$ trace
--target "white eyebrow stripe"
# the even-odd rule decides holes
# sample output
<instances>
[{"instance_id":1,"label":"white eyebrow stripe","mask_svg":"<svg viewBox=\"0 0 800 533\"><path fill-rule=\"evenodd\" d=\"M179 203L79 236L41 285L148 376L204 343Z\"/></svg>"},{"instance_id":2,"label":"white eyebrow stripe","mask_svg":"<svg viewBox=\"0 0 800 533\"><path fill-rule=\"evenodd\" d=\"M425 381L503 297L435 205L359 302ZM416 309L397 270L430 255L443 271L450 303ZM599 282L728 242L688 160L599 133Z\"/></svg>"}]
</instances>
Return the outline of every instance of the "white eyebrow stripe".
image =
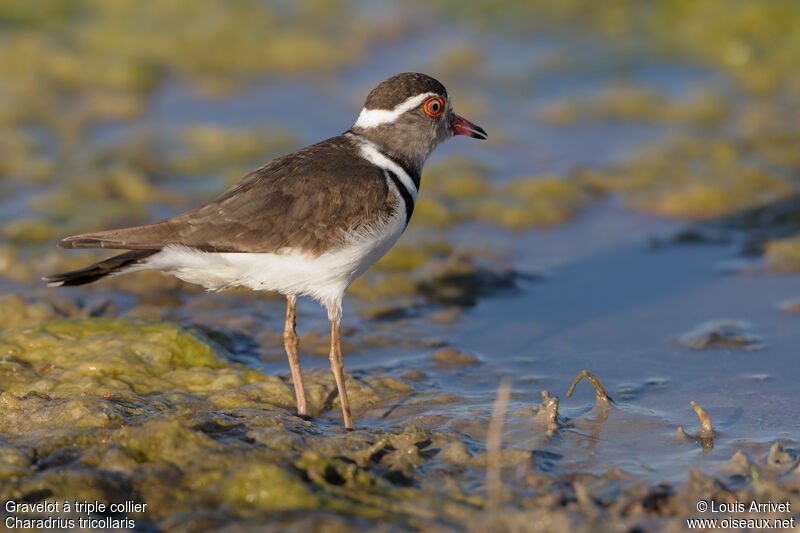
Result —
<instances>
[{"instance_id":1,"label":"white eyebrow stripe","mask_svg":"<svg viewBox=\"0 0 800 533\"><path fill-rule=\"evenodd\" d=\"M384 124L395 122L400 116L417 106L427 99L437 94L429 91L426 93L410 97L390 110L376 109L369 109L363 108L356 121L353 127L368 129Z\"/></svg>"},{"instance_id":2,"label":"white eyebrow stripe","mask_svg":"<svg viewBox=\"0 0 800 533\"><path fill-rule=\"evenodd\" d=\"M416 204L418 192L413 180L402 167L380 152L374 144L364 139L361 146L360 155L365 159L383 169L391 172L396 175L413 199L414 204Z\"/></svg>"}]
</instances>

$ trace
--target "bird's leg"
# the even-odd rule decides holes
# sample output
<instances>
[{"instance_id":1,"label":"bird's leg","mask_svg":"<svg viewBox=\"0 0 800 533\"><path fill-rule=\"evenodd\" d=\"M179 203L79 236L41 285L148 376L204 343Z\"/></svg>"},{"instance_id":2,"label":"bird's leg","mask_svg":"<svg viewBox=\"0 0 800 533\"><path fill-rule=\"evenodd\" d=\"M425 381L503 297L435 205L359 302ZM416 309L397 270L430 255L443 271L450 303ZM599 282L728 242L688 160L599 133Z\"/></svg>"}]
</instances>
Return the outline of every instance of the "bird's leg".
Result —
<instances>
[{"instance_id":1,"label":"bird's leg","mask_svg":"<svg viewBox=\"0 0 800 533\"><path fill-rule=\"evenodd\" d=\"M296 296L290 294L287 298L287 309L285 326L283 336L285 349L289 361L297 403L298 416L302 417L309 417L308 410L298 355L299 339L296 333L295 328L296 323L295 316Z\"/></svg>"},{"instance_id":2,"label":"bird's leg","mask_svg":"<svg viewBox=\"0 0 800 533\"><path fill-rule=\"evenodd\" d=\"M343 372L343 362L340 339L340 318L333 318L331 321L331 345L330 360L331 366L337 385L344 420L345 428L350 430L354 429L346 388Z\"/></svg>"}]
</instances>

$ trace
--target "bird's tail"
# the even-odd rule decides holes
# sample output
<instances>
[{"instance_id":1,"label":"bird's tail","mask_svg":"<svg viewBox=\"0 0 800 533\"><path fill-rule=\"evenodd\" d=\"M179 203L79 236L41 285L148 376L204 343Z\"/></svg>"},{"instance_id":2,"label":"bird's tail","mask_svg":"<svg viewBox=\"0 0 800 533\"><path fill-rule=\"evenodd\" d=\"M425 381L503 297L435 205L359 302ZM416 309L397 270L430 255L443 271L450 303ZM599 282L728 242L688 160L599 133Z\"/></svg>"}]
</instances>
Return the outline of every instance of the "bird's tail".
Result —
<instances>
[{"instance_id":1,"label":"bird's tail","mask_svg":"<svg viewBox=\"0 0 800 533\"><path fill-rule=\"evenodd\" d=\"M144 259L158 252L158 250L135 250L120 254L82 269L56 274L42 278L50 287L67 286L74 286L88 284L111 275L119 274L137 265L142 264Z\"/></svg>"}]
</instances>

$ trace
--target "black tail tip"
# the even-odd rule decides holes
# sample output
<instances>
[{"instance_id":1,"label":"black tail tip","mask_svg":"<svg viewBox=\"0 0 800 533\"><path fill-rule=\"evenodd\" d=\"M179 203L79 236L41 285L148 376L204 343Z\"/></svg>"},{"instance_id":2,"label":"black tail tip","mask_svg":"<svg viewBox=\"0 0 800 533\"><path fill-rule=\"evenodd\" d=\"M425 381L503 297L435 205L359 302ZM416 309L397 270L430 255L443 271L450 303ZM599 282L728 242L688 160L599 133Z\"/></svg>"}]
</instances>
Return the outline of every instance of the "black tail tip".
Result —
<instances>
[{"instance_id":1,"label":"black tail tip","mask_svg":"<svg viewBox=\"0 0 800 533\"><path fill-rule=\"evenodd\" d=\"M65 281L61 275L53 275L49 276L45 276L40 279L45 282L48 287L58 287L63 286Z\"/></svg>"},{"instance_id":2,"label":"black tail tip","mask_svg":"<svg viewBox=\"0 0 800 533\"><path fill-rule=\"evenodd\" d=\"M77 286L91 283L106 277L122 273L130 267L134 265L140 264L143 260L157 252L157 250L136 250L126 252L94 264L82 269L46 276L41 279L50 287L71 286Z\"/></svg>"},{"instance_id":3,"label":"black tail tip","mask_svg":"<svg viewBox=\"0 0 800 533\"><path fill-rule=\"evenodd\" d=\"M102 273L94 272L87 268L86 270L73 272L69 272L42 277L42 280L50 287L75 286L88 284L98 280L108 275L108 272Z\"/></svg>"}]
</instances>

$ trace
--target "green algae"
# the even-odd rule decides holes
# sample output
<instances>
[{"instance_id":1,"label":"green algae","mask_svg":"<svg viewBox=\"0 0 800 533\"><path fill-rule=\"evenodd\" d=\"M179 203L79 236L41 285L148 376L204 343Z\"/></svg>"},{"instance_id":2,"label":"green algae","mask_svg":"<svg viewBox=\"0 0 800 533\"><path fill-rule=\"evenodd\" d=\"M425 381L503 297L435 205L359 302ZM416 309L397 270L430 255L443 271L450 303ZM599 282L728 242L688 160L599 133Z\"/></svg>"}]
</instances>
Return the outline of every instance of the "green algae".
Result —
<instances>
[{"instance_id":1,"label":"green algae","mask_svg":"<svg viewBox=\"0 0 800 533\"><path fill-rule=\"evenodd\" d=\"M192 80L198 90L207 94L226 94L243 84L248 76L273 72L296 73L311 69L326 70L350 63L359 56L368 35L358 30L363 23L355 18L346 19L339 27L327 25L327 9L313 8L274 9L258 2L242 2L233 8L221 2L207 5L201 10L194 10L190 23L184 16L192 4L176 2L170 5L142 9L136 2L120 2L113 5L89 0L71 4L67 10L58 2L43 2L37 6L35 16L25 2L5 2L0 13L0 22L4 22L3 46L0 52L0 90L11 97L2 101L17 103L0 110L0 116L9 122L33 119L80 127L88 121L128 119L142 114L152 90L168 76L175 75ZM59 116L58 110L63 104L59 94L68 91L78 96L70 101L69 113ZM340 46L329 47L329 39L340 41ZM26 20L21 26L12 21Z\"/></svg>"},{"instance_id":2,"label":"green algae","mask_svg":"<svg viewBox=\"0 0 800 533\"><path fill-rule=\"evenodd\" d=\"M688 124L707 127L721 123L730 116L730 103L717 92L708 87L697 87L683 100L670 99L649 88L627 83L617 83L605 87L597 94L585 99L570 98L550 103L542 107L537 114L539 118L551 123L563 125L608 121L621 121Z\"/></svg>"},{"instance_id":3,"label":"green algae","mask_svg":"<svg viewBox=\"0 0 800 533\"><path fill-rule=\"evenodd\" d=\"M568 221L591 203L592 197L590 191L579 182L563 176L521 176L499 186L488 181L488 169L468 159L452 158L444 164L434 166L424 174L425 197L421 197L415 212L414 224L444 228L469 220L484 220L508 229L517 231L525 229L547 227Z\"/></svg>"},{"instance_id":4,"label":"green algae","mask_svg":"<svg viewBox=\"0 0 800 533\"><path fill-rule=\"evenodd\" d=\"M43 152L43 147L31 134L21 129L8 128L0 127L0 176L6 179L21 180L37 183L46 183L53 175L53 165Z\"/></svg>"},{"instance_id":5,"label":"green algae","mask_svg":"<svg viewBox=\"0 0 800 533\"><path fill-rule=\"evenodd\" d=\"M0 295L0 330L10 328L14 328L36 324L56 317L58 315L52 305L44 302L28 303L20 295L8 293L4 293Z\"/></svg>"},{"instance_id":6,"label":"green algae","mask_svg":"<svg viewBox=\"0 0 800 533\"><path fill-rule=\"evenodd\" d=\"M765 246L764 253L768 268L777 272L796 272L800 271L800 236L796 236L792 238L772 240L767 242Z\"/></svg>"},{"instance_id":7,"label":"green algae","mask_svg":"<svg viewBox=\"0 0 800 533\"><path fill-rule=\"evenodd\" d=\"M505 2L502 9L494 9L494 4L486 0L471 3L467 8L453 9L460 4L450 0L440 0L431 3L449 16L455 16L485 28L502 28L507 31L547 30L557 26L564 32L588 36L596 42L606 42L611 50L619 55L638 58L657 56L692 60L722 70L744 90L753 93L774 93L797 86L798 74L789 67L800 59L800 43L794 30L793 21L800 19L800 7L790 2L737 2L731 5L705 0L688 4L682 0L669 0L653 4L642 4L633 0L599 4L582 0L554 3L542 0Z\"/></svg>"},{"instance_id":8,"label":"green algae","mask_svg":"<svg viewBox=\"0 0 800 533\"><path fill-rule=\"evenodd\" d=\"M184 390L189 392L202 389L214 391L224 387L246 385L259 378L254 372L244 369L236 370L225 365L208 345L174 326L121 319L62 319L45 322L33 327L3 330L0 334L0 353L5 360L39 369L35 382L5 388L8 392L23 395L31 390L57 397L65 397L80 392L88 392L105 385L144 394L159 390Z\"/></svg>"},{"instance_id":9,"label":"green algae","mask_svg":"<svg viewBox=\"0 0 800 533\"><path fill-rule=\"evenodd\" d=\"M20 499L32 494L46 494L46 498L84 498L110 503L132 494L150 506L140 519L157 520L182 512L225 507L240 517L274 510L329 509L378 518L386 509L400 510L404 499L422 497L394 487L391 480L416 479L423 460L418 450L441 438L417 427L390 433L346 434L323 439L304 433L308 423L292 416L294 394L282 381L227 362L223 353L203 339L174 325L127 319L62 319L43 322L33 327L0 330L0 389L0 433L15 440L14 446L0 445L1 498ZM375 405L379 412L414 390L409 384L387 376L373 375L357 380L347 376L353 410L363 416ZM329 372L310 371L306 375L312 412L339 411L331 400L337 386ZM46 466L67 448L77 468L64 471ZM26 442L36 447L40 468L34 468ZM374 454L381 454L377 468L369 465Z\"/></svg>"},{"instance_id":10,"label":"green algae","mask_svg":"<svg viewBox=\"0 0 800 533\"><path fill-rule=\"evenodd\" d=\"M571 219L590 203L591 197L586 189L575 183L558 177L545 176L519 178L504 186L502 190L478 208L478 216L486 219L512 230L520 230L536 227L547 227L563 223Z\"/></svg>"},{"instance_id":11,"label":"green algae","mask_svg":"<svg viewBox=\"0 0 800 533\"><path fill-rule=\"evenodd\" d=\"M120 425L124 420L124 414L107 403L98 399L80 398L55 401L40 393L27 395L21 399L10 392L5 391L0 394L0 404L3 408L3 414L0 418L0 427L5 434L19 434L38 435L42 437L49 437ZM15 385L12 381L4 380L13 392ZM34 387L40 382L33 382Z\"/></svg>"},{"instance_id":12,"label":"green algae","mask_svg":"<svg viewBox=\"0 0 800 533\"><path fill-rule=\"evenodd\" d=\"M689 220L702 220L724 216L753 206L760 205L788 196L794 192L795 186L781 174L762 169L752 164L748 155L742 152L734 142L693 138L680 138L646 147L617 168L606 171L585 172L581 177L586 184L599 190L622 192L630 206L643 211Z\"/></svg>"},{"instance_id":13,"label":"green algae","mask_svg":"<svg viewBox=\"0 0 800 533\"><path fill-rule=\"evenodd\" d=\"M795 193L797 185L788 177L797 173L800 130L793 118L800 104L797 97L800 78L791 66L800 58L800 41L791 29L800 17L798 6L783 2L738 2L731 6L709 1L694 2L690 8L681 0L645 5L630 1L602 5L578 0L556 4L540 1L507 3L502 10L493 9L490 2L474 2L466 9L456 9L450 0L435 1L434 6L482 28L525 33L533 28L546 32L555 26L562 33L578 35L612 55L617 73L596 90L579 97L571 96L539 106L538 118L572 128L591 123L640 122L668 126L679 133L625 156L617 165L584 173L590 186L623 194L631 208L654 214L690 220L701 220L727 215ZM636 70L657 60L676 60L705 67L715 78L714 82L690 86L683 96L669 96L658 83L637 81ZM567 60L544 62L544 68L556 72L585 73L595 67L588 58ZM504 217L513 225L529 223L525 212L507 213ZM788 251L780 243L772 249Z\"/></svg>"},{"instance_id":14,"label":"green algae","mask_svg":"<svg viewBox=\"0 0 800 533\"><path fill-rule=\"evenodd\" d=\"M3 236L12 242L20 244L40 244L52 241L59 232L50 221L39 219L28 219L26 220L18 220L5 227L2 232Z\"/></svg>"},{"instance_id":15,"label":"green algae","mask_svg":"<svg viewBox=\"0 0 800 533\"><path fill-rule=\"evenodd\" d=\"M231 178L236 181L243 177L251 168L260 164L265 160L289 151L298 145L298 139L288 131L278 128L271 128L264 130L252 130L241 128L224 127L211 124L186 125L178 134L179 147L169 155L166 165L168 172L188 175L228 171L234 166L245 167L244 172Z\"/></svg>"},{"instance_id":16,"label":"green algae","mask_svg":"<svg viewBox=\"0 0 800 533\"><path fill-rule=\"evenodd\" d=\"M632 506L643 505L651 496L648 488L614 473L601 477L574 473L582 488L538 470L540 451L531 449L531 443L543 443L575 424L581 431L598 431L605 420L568 419L569 424L532 424L526 410L510 415L501 445L491 460L485 448L461 433L486 435L488 420L483 416L456 422L454 431L442 431L415 424L415 420L441 426L441 418L402 415L402 401L415 394L415 384L374 372L346 377L355 413L374 421L401 415L404 424L345 432L320 420L308 422L292 415L293 392L284 383L228 362L224 352L200 336L169 324L126 319L62 319L0 332L2 349L17 348L2 361L16 363L27 385L38 386L42 373L52 373L54 382L75 381L75 376L57 373L65 365L80 369L96 365L98 351L116 356L121 365L149 367L124 371L128 374L201 370L217 377L194 384L184 373L178 381L162 376L162 381L134 386L105 378L95 389L83 391L55 385L50 392L12 393L7 389L20 386L0 372L0 499L20 501L79 499L108 503L131 500L148 504L146 512L129 514L140 523L170 531L192 524L289 523L293 512L312 520L332 514L352 528L388 524L410 530L459 529L487 521L490 497L484 486L490 462L500 485L493 494L498 516L507 521L544 509L569 524L585 515L609 521L620 520ZM796 498L778 483L797 468L790 453L773 445L761 487L776 498ZM312 413L338 413L333 398L336 386L329 372L313 370L305 373ZM684 493L717 494L711 480L695 472L690 483L670 497L669 506L658 509L679 515ZM417 413L446 400L447 393L418 396ZM614 423L630 427L630 416L646 418L623 407L614 411ZM610 492L618 495L601 506L591 504ZM56 357L52 367L37 367L41 362ZM544 393L542 403L555 399ZM652 516L643 507L639 516Z\"/></svg>"},{"instance_id":17,"label":"green algae","mask_svg":"<svg viewBox=\"0 0 800 533\"><path fill-rule=\"evenodd\" d=\"M372 374L355 379L350 373L345 372L345 378L353 416L357 419L367 416L382 415L387 410L387 406L412 394L413 386L390 376L379 374ZM332 379L330 371L312 369L303 373L304 384L312 415L338 416L337 411L341 409L335 383Z\"/></svg>"},{"instance_id":18,"label":"green algae","mask_svg":"<svg viewBox=\"0 0 800 533\"><path fill-rule=\"evenodd\" d=\"M425 194L420 196L419 204L415 206L414 223L426 226L445 228L469 218L470 211L474 209L474 205L490 195L492 188L488 180L488 169L467 158L450 158L443 163L432 165L424 169L422 181Z\"/></svg>"},{"instance_id":19,"label":"green algae","mask_svg":"<svg viewBox=\"0 0 800 533\"><path fill-rule=\"evenodd\" d=\"M257 408L264 405L283 411L294 407L294 391L283 381L228 362L203 338L173 325L145 320L81 318L51 320L29 327L0 330L0 354L3 358L0 366L6 402L20 402L14 398L34 393L48 400L41 405L23 401L24 405L71 410L92 409L95 404L50 403L50 400L71 398L77 395L138 404L143 396L170 393L198 398L220 409ZM348 375L347 380L355 413L409 394L414 389L406 383L385 375L377 374L357 380ZM312 412L318 416L337 409L336 386L329 371L310 371L305 376ZM34 306L29 313L36 317L39 310ZM103 417L107 406L101 405Z\"/></svg>"},{"instance_id":20,"label":"green algae","mask_svg":"<svg viewBox=\"0 0 800 533\"><path fill-rule=\"evenodd\" d=\"M719 319L705 322L688 332L682 335L677 339L679 343L693 349L728 348L759 349L763 347L762 338L753 332L753 326L746 322L738 320Z\"/></svg>"},{"instance_id":21,"label":"green algae","mask_svg":"<svg viewBox=\"0 0 800 533\"><path fill-rule=\"evenodd\" d=\"M241 465L223 481L221 489L221 500L231 505L242 505L262 510L299 509L319 507L319 501L302 481L298 474L274 464L255 462L254 463Z\"/></svg>"},{"instance_id":22,"label":"green algae","mask_svg":"<svg viewBox=\"0 0 800 533\"><path fill-rule=\"evenodd\" d=\"M435 166L424 174L425 196L421 197L415 212L414 224L443 228L471 220L483 220L513 231L553 226L570 220L590 204L593 198L591 192L582 183L565 176L521 176L503 184L493 184L487 180L488 169L468 159L449 159L446 164Z\"/></svg>"},{"instance_id":23,"label":"green algae","mask_svg":"<svg viewBox=\"0 0 800 533\"><path fill-rule=\"evenodd\" d=\"M234 182L266 160L298 146L297 136L283 127L251 128L185 121L173 129L133 128L123 137L100 143L94 136L94 127L132 122L152 106L154 95L169 82L206 96L225 97L269 73L300 74L322 61L326 71L356 62L370 42L386 38L380 31L367 31L360 16L330 19L344 11L320 5L275 7L247 1L234 9L217 4L206 6L190 22L174 23L188 7L179 1L169 7L140 9L128 1L112 7L88 0L65 9L59 2L46 3L35 14L21 2L10 2L0 10L0 20L26 20L24 26L4 26L0 90L15 105L9 108L0 128L0 178L24 179L27 183L50 182L57 186L36 188L29 204L34 213L3 227L1 236L10 244L0 250L0 275L7 279L30 284L51 271L71 270L106 256L93 251L69 256L50 249L51 243L66 234L152 222L166 209L172 212L198 204L210 196L193 188L176 192L164 181L175 177L204 180L216 173L223 186ZM494 192L488 181L490 171L465 157L433 168L426 180L432 194L422 196L413 223L420 228L447 228L474 217L480 203ZM447 254L445 235L433 239L413 239L403 251L390 253L377 268L399 273L385 277L381 272L363 286L355 285L352 292L370 305L395 296L394 307L423 301L430 285L423 270ZM153 294L197 289L164 277L140 274L103 282L106 287L153 300ZM473 48L455 47L441 57L449 64L477 65L483 61ZM401 280L400 271L410 268L421 273L411 283ZM134 311L143 316L162 317L157 308ZM224 55L217 45L224 36ZM342 47L329 45L342 39Z\"/></svg>"},{"instance_id":24,"label":"green algae","mask_svg":"<svg viewBox=\"0 0 800 533\"><path fill-rule=\"evenodd\" d=\"M478 295L496 289L513 286L515 274L504 264L502 253L475 247L455 248L438 232L468 221L483 221L510 231L521 231L533 228L545 228L571 220L594 203L596 187L571 176L525 176L516 178L504 184L492 184L488 179L488 169L472 160L464 158L451 158L445 164L435 165L423 175L424 196L420 196L407 237L376 263L374 267L350 286L348 293L357 297L365 307L364 313L370 316L390 315L401 308L422 300L439 304L470 305Z\"/></svg>"},{"instance_id":25,"label":"green algae","mask_svg":"<svg viewBox=\"0 0 800 533\"><path fill-rule=\"evenodd\" d=\"M420 243L422 246L399 245L392 248L376 263L375 268L387 272L407 272L423 266L428 263L431 259L444 256L453 250L445 241L429 241Z\"/></svg>"},{"instance_id":26,"label":"green algae","mask_svg":"<svg viewBox=\"0 0 800 533\"><path fill-rule=\"evenodd\" d=\"M0 245L0 274L6 279L19 282L27 282L31 280L31 270L24 265L24 261L21 258L20 247L17 245Z\"/></svg>"},{"instance_id":27,"label":"green algae","mask_svg":"<svg viewBox=\"0 0 800 533\"><path fill-rule=\"evenodd\" d=\"M454 347L443 347L436 351L431 357L431 358L435 365L445 368L456 370L462 367L474 365L479 363L479 360L474 356L466 353Z\"/></svg>"},{"instance_id":28,"label":"green algae","mask_svg":"<svg viewBox=\"0 0 800 533\"><path fill-rule=\"evenodd\" d=\"M2 227L2 240L27 248L51 243L66 234L153 221L153 210L195 205L208 197L207 193L182 195L164 190L162 179L177 175L207 178L210 172L223 174L222 185L237 180L265 160L297 146L297 138L282 127L251 129L199 124L150 132L128 127L151 109L158 90L172 83L205 96L226 97L272 73L299 76L312 70L320 75L357 61L368 44L380 36L364 30L363 18L354 15L332 23L330 5L272 6L249 0L232 7L221 1L197 10L182 0L163 6L142 8L135 2L121 2L112 6L92 0L76 2L45 1L33 8L23 1L4 2L0 9L0 171L0 182L14 181L34 187L29 214ZM29 254L23 251L19 260L36 262L35 269L5 267L0 257L0 273L8 280L30 283L55 266L52 260L41 270L35 258L48 252L41 250ZM101 128L126 125L125 134L108 142Z\"/></svg>"},{"instance_id":29,"label":"green algae","mask_svg":"<svg viewBox=\"0 0 800 533\"><path fill-rule=\"evenodd\" d=\"M125 1L109 4L89 0L71 4L66 10L59 2L44 2L38 6L36 15L20 17L20 13L32 13L26 2L5 2L0 15L0 21L27 20L25 25L7 25L18 30L7 33L3 65L3 79L35 81L26 61L41 58L41 75L47 75L56 87L80 87L88 85L107 91L144 92L151 90L167 73L173 72L203 80L215 75L229 75L257 72L298 72L310 69L323 69L352 62L363 43L352 34L361 24L358 20L346 20L343 28L326 28L327 10L318 8L304 9L275 9L257 2L243 2L233 7L218 1L195 11L189 21L184 16L193 4L179 1L166 6L141 7L138 3ZM340 47L330 47L324 37L335 38L345 32L352 37ZM48 35L25 31L28 27L49 30ZM87 24L69 24L80 16ZM253 45L259 42L259 53L253 53ZM302 15L304 25L294 23Z\"/></svg>"},{"instance_id":30,"label":"green algae","mask_svg":"<svg viewBox=\"0 0 800 533\"><path fill-rule=\"evenodd\" d=\"M441 305L471 305L478 296L495 290L513 287L516 275L497 254L490 250L471 248L454 249L449 243L436 239L417 237L414 246L401 244L392 249L369 271L350 286L347 292L359 299L365 315L374 316L389 315L408 306L429 303Z\"/></svg>"},{"instance_id":31,"label":"green algae","mask_svg":"<svg viewBox=\"0 0 800 533\"><path fill-rule=\"evenodd\" d=\"M474 44L467 42L463 42L450 45L438 52L430 67L430 72L439 72L442 77L452 78L460 75L466 72L473 73L482 69L485 65L486 59L482 50ZM459 109L461 109L462 100L460 97L455 100L459 102ZM467 116L473 117L472 115L462 111Z\"/></svg>"}]
</instances>

